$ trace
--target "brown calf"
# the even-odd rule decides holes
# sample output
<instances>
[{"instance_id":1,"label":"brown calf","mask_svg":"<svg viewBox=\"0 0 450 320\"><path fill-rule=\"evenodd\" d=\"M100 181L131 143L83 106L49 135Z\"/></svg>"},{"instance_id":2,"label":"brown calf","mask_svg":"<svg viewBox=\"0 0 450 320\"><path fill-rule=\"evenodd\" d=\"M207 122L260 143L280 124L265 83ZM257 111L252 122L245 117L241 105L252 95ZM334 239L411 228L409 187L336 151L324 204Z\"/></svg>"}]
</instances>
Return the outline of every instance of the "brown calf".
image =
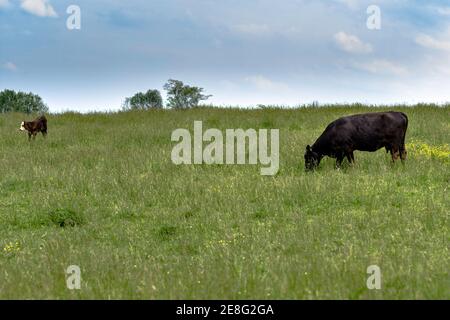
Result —
<instances>
[{"instance_id":1,"label":"brown calf","mask_svg":"<svg viewBox=\"0 0 450 320\"><path fill-rule=\"evenodd\" d=\"M41 132L44 137L47 135L47 120L45 116L41 116L32 121L28 122L24 121L22 122L20 127L19 130L22 131L26 131L28 132L29 142L31 139L31 137L35 138L38 133Z\"/></svg>"}]
</instances>

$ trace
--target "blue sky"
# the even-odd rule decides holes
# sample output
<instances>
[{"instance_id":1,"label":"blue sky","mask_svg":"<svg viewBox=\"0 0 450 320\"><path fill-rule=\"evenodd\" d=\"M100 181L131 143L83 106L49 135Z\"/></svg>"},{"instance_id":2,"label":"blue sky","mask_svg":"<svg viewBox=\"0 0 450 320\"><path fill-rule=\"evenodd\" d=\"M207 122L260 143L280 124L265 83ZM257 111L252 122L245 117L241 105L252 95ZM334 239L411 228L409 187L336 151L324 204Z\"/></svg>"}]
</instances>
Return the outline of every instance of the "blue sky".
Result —
<instances>
[{"instance_id":1,"label":"blue sky","mask_svg":"<svg viewBox=\"0 0 450 320\"><path fill-rule=\"evenodd\" d=\"M293 105L313 102L413 103L418 102L450 102L450 1L378 0L289 0L279 1L257 0L133 0L127 1L107 0L0 0L0 90L7 88L40 94L53 112L68 110L86 111L118 109L126 96L152 88L160 89L169 78L179 79L189 84L203 86L214 104L233 105L278 104ZM81 30L66 29L67 7L73 4L81 7ZM369 30L366 25L368 15L366 11L369 5L377 5L381 10L381 30Z\"/></svg>"}]
</instances>

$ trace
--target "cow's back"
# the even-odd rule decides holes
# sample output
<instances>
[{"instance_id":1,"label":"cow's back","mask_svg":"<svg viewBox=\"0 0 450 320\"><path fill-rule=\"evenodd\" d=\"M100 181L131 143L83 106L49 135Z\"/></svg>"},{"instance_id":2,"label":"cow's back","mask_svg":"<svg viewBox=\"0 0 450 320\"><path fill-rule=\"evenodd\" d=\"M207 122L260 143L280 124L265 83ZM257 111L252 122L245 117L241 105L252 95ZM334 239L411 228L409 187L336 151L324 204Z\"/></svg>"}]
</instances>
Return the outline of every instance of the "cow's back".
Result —
<instances>
[{"instance_id":1,"label":"cow's back","mask_svg":"<svg viewBox=\"0 0 450 320\"><path fill-rule=\"evenodd\" d=\"M405 134L407 123L407 118L405 118L404 114L397 112L384 112L380 113L365 114L360 117L356 117L350 120L354 127L351 134L351 142L353 149L363 151L375 151L381 148L395 144L400 144Z\"/></svg>"},{"instance_id":2,"label":"cow's back","mask_svg":"<svg viewBox=\"0 0 450 320\"><path fill-rule=\"evenodd\" d=\"M340 118L329 124L323 133L315 143L316 147L320 149L327 154L332 154L337 152L335 151L346 150L375 151L381 148L395 144L401 144L404 139L408 122L407 116L403 113L390 111L391 112L379 112L353 115Z\"/></svg>"}]
</instances>

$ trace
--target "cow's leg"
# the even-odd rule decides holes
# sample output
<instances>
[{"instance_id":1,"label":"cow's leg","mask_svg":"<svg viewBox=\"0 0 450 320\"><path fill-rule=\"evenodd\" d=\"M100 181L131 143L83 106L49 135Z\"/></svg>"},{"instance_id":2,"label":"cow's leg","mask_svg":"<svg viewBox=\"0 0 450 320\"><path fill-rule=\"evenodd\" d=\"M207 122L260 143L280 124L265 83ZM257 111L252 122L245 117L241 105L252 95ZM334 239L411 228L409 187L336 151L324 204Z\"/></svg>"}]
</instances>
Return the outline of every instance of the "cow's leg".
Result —
<instances>
[{"instance_id":1,"label":"cow's leg","mask_svg":"<svg viewBox=\"0 0 450 320\"><path fill-rule=\"evenodd\" d=\"M29 143L31 140L31 136L32 136L31 132L28 132L28 137Z\"/></svg>"},{"instance_id":2,"label":"cow's leg","mask_svg":"<svg viewBox=\"0 0 450 320\"><path fill-rule=\"evenodd\" d=\"M335 164L336 169L339 169L341 167L343 159L344 159L344 155L343 154L339 154L337 155L336 156L336 166Z\"/></svg>"},{"instance_id":3,"label":"cow's leg","mask_svg":"<svg viewBox=\"0 0 450 320\"><path fill-rule=\"evenodd\" d=\"M400 157L403 164L404 162L405 161L407 157L407 153L406 149L404 150L400 153Z\"/></svg>"},{"instance_id":4,"label":"cow's leg","mask_svg":"<svg viewBox=\"0 0 450 320\"><path fill-rule=\"evenodd\" d=\"M391 150L392 163L395 163L396 159L397 161L400 155L399 148L397 147L393 147Z\"/></svg>"},{"instance_id":5,"label":"cow's leg","mask_svg":"<svg viewBox=\"0 0 450 320\"><path fill-rule=\"evenodd\" d=\"M356 161L354 159L354 155L353 151L348 152L346 154L347 160L348 160L350 164L352 164Z\"/></svg>"},{"instance_id":6,"label":"cow's leg","mask_svg":"<svg viewBox=\"0 0 450 320\"><path fill-rule=\"evenodd\" d=\"M349 153L347 153L346 156L347 159L350 164L352 163L351 157Z\"/></svg>"},{"instance_id":7,"label":"cow's leg","mask_svg":"<svg viewBox=\"0 0 450 320\"><path fill-rule=\"evenodd\" d=\"M402 162L403 164L406 159L407 157L407 152L404 145L403 144L400 148L400 158Z\"/></svg>"},{"instance_id":8,"label":"cow's leg","mask_svg":"<svg viewBox=\"0 0 450 320\"><path fill-rule=\"evenodd\" d=\"M403 164L406 159L407 155L407 152L405 146L406 130L406 128L402 138L400 145L400 157L402 161Z\"/></svg>"}]
</instances>

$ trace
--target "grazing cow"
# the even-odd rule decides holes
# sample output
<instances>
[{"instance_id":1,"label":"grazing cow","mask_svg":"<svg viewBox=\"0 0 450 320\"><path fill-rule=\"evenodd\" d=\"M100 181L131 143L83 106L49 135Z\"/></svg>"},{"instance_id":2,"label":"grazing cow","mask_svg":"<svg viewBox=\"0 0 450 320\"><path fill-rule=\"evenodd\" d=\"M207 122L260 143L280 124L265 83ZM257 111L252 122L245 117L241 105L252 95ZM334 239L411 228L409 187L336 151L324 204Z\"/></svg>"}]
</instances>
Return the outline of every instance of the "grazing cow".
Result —
<instances>
[{"instance_id":1,"label":"grazing cow","mask_svg":"<svg viewBox=\"0 0 450 320\"><path fill-rule=\"evenodd\" d=\"M354 162L354 150L374 152L384 147L386 151L391 153L393 163L400 157L402 162L406 159L405 138L408 122L408 118L403 112L379 112L354 115L340 118L330 123L322 134L315 142L312 147L308 145L304 156L306 170L312 170L316 168L324 156L336 158L336 167L339 168L345 156L351 164Z\"/></svg>"},{"instance_id":2,"label":"grazing cow","mask_svg":"<svg viewBox=\"0 0 450 320\"><path fill-rule=\"evenodd\" d=\"M35 138L38 133L41 132L44 137L47 135L47 120L45 116L41 116L32 121L28 122L24 121L22 122L20 127L19 130L22 131L26 131L28 132L29 142L31 139L31 137Z\"/></svg>"}]
</instances>

